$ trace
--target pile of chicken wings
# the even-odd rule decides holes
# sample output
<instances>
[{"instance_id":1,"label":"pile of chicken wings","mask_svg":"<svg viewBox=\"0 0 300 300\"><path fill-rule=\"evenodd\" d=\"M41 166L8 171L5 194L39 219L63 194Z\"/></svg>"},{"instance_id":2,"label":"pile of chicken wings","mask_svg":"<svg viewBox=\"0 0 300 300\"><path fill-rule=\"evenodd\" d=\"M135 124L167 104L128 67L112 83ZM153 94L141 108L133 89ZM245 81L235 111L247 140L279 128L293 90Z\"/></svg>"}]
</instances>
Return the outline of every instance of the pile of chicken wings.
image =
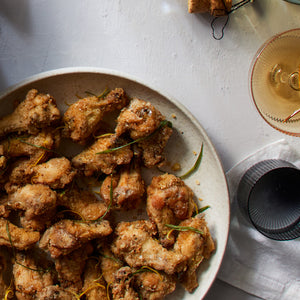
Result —
<instances>
[{"instance_id":1,"label":"pile of chicken wings","mask_svg":"<svg viewBox=\"0 0 300 300\"><path fill-rule=\"evenodd\" d=\"M58 109L55 98L31 88L10 115L0 118L0 299L147 299L151 300L162 299L175 290L177 284L181 284L188 292L192 292L198 287L197 270L202 261L209 258L215 247L203 215L196 215L193 191L177 176L167 173L154 177L148 186L142 176L142 168L148 169L163 165L165 161L165 148L172 133L172 127L163 115L149 102L136 98L130 98L122 88L117 88L99 96L91 95L78 99L63 113ZM126 214L144 208L147 218L119 221L113 213ZM81 151L71 157L63 153L66 140L71 145L81 146ZM112 115L117 116L113 127L104 121ZM99 186L97 192L89 186L96 181ZM175 225L178 230L171 229L168 225Z\"/></svg>"}]
</instances>

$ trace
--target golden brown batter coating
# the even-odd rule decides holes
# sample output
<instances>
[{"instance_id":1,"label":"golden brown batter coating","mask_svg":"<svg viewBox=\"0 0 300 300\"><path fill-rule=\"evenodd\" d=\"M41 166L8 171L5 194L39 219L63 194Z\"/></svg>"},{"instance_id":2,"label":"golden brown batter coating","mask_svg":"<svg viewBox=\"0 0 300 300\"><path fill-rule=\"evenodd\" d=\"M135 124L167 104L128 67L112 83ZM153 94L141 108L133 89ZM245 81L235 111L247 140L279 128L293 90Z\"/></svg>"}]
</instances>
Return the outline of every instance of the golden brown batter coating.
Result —
<instances>
[{"instance_id":1,"label":"golden brown batter coating","mask_svg":"<svg viewBox=\"0 0 300 300\"><path fill-rule=\"evenodd\" d=\"M51 286L47 286L40 291L35 295L35 299L38 300L75 300L79 299L75 296L75 294L69 291L65 290L57 285L49 285Z\"/></svg>"},{"instance_id":2,"label":"golden brown batter coating","mask_svg":"<svg viewBox=\"0 0 300 300\"><path fill-rule=\"evenodd\" d=\"M98 219L104 215L107 210L107 206L104 201L98 199L94 193L88 190L84 190L77 188L79 187L74 186L59 195L58 200L58 205L62 206L81 216L86 220L90 221L94 221Z\"/></svg>"},{"instance_id":3,"label":"golden brown batter coating","mask_svg":"<svg viewBox=\"0 0 300 300\"><path fill-rule=\"evenodd\" d=\"M67 184L71 183L73 179L76 174L76 170L72 169L71 162L67 158L63 157L59 158L53 158L43 164L39 164L33 167L32 168L32 176L31 181L32 183L48 185L53 189L63 189Z\"/></svg>"},{"instance_id":4,"label":"golden brown batter coating","mask_svg":"<svg viewBox=\"0 0 300 300\"><path fill-rule=\"evenodd\" d=\"M132 275L132 271L130 267L126 266L119 269L115 274L114 282L113 282L111 286L113 298L115 300L122 300L127 299L134 300L138 300L140 299L138 294L134 289L133 287L134 279Z\"/></svg>"},{"instance_id":5,"label":"golden brown batter coating","mask_svg":"<svg viewBox=\"0 0 300 300\"><path fill-rule=\"evenodd\" d=\"M118 165L128 164L131 160L133 153L129 145L119 150L110 152L111 153L98 154L99 152L126 144L127 143L123 139L117 138L114 134L109 136L101 137L92 145L87 149L83 151L79 154L73 158L72 162L75 167L76 168L83 171L86 176L91 176L95 172L102 172L106 174L110 174L115 168Z\"/></svg>"},{"instance_id":6,"label":"golden brown batter coating","mask_svg":"<svg viewBox=\"0 0 300 300\"><path fill-rule=\"evenodd\" d=\"M164 150L170 137L171 137L173 131L172 128L167 125L161 128L154 134L150 137L138 143L138 145L142 150L142 159L143 163L147 168L151 168L158 165L159 165L165 162Z\"/></svg>"},{"instance_id":7,"label":"golden brown batter coating","mask_svg":"<svg viewBox=\"0 0 300 300\"><path fill-rule=\"evenodd\" d=\"M160 112L149 102L136 98L134 98L130 103L128 107L124 108L121 112L117 120L117 125L115 130L117 137L125 133L129 133L130 137L134 140L147 136L154 132L159 126L161 122L164 118Z\"/></svg>"},{"instance_id":8,"label":"golden brown batter coating","mask_svg":"<svg viewBox=\"0 0 300 300\"><path fill-rule=\"evenodd\" d=\"M83 286L82 278L81 277L88 257L93 251L92 245L88 243L88 244L84 245L80 248L75 250L67 255L63 255L55 259L55 268L58 274L58 278L60 286L71 291L78 293L80 292Z\"/></svg>"},{"instance_id":9,"label":"golden brown batter coating","mask_svg":"<svg viewBox=\"0 0 300 300\"><path fill-rule=\"evenodd\" d=\"M110 226L108 221L105 220L100 222L90 223L85 223L80 221L76 221L64 219L56 223L52 226L46 230L39 242L39 247L50 252L52 258L57 258L61 255L66 255L79 248L84 244L91 240L103 237L108 235L112 233L112 230Z\"/></svg>"},{"instance_id":10,"label":"golden brown batter coating","mask_svg":"<svg viewBox=\"0 0 300 300\"><path fill-rule=\"evenodd\" d=\"M56 124L60 119L60 113L56 105L56 101L48 94L43 94L32 88L27 94L25 100L21 102L11 114L4 117L0 120L0 137L2 137L9 133L14 132L26 132L30 134L36 134L43 128Z\"/></svg>"},{"instance_id":11,"label":"golden brown batter coating","mask_svg":"<svg viewBox=\"0 0 300 300\"><path fill-rule=\"evenodd\" d=\"M0 218L0 246L3 245L9 247L13 247L19 250L25 250L31 247L37 242L38 242L40 238L40 234L39 232L26 229L17 227L4 218ZM9 237L9 235L11 239L11 243Z\"/></svg>"},{"instance_id":12,"label":"golden brown batter coating","mask_svg":"<svg viewBox=\"0 0 300 300\"><path fill-rule=\"evenodd\" d=\"M47 129L40 132L35 135L23 136L12 136L0 142L3 148L4 155L8 157L20 157L24 156L31 157L35 157L36 161L44 152L46 156L41 158L41 162L44 162L49 156L53 154L52 152L59 147L60 141L60 132L57 130L51 130ZM49 149L49 151L46 150Z\"/></svg>"},{"instance_id":13,"label":"golden brown batter coating","mask_svg":"<svg viewBox=\"0 0 300 300\"><path fill-rule=\"evenodd\" d=\"M107 299L106 283L102 276L101 275L101 269L96 261L92 259L89 259L86 263L84 274L83 276L84 284L82 291L85 292L86 299L89 300L100 300Z\"/></svg>"},{"instance_id":14,"label":"golden brown batter coating","mask_svg":"<svg viewBox=\"0 0 300 300\"><path fill-rule=\"evenodd\" d=\"M18 252L16 255L16 260L18 263L15 262L13 266L13 272L14 280L16 291L16 295L18 299L32 299L36 293L42 291L45 287L53 285L53 279L51 273L46 270L43 269L37 265L35 260L31 254Z\"/></svg>"},{"instance_id":15,"label":"golden brown batter coating","mask_svg":"<svg viewBox=\"0 0 300 300\"><path fill-rule=\"evenodd\" d=\"M180 220L183 220L191 217L194 210L193 197L193 192L181 179L171 174L165 174L151 178L153 179L147 190L147 212L149 217L157 226L161 243L166 247L171 246L175 240L174 235L171 234L168 236L170 229L164 225L167 224L178 224Z\"/></svg>"},{"instance_id":16,"label":"golden brown batter coating","mask_svg":"<svg viewBox=\"0 0 300 300\"><path fill-rule=\"evenodd\" d=\"M55 213L56 209L56 201L57 199L56 192L52 191L48 186L39 184L27 184L8 196L8 203L11 208L15 210L20 210L24 212L23 217L21 219L21 223L23 227L39 231L44 229L45 225L50 222Z\"/></svg>"},{"instance_id":17,"label":"golden brown batter coating","mask_svg":"<svg viewBox=\"0 0 300 300\"><path fill-rule=\"evenodd\" d=\"M5 195L0 197L0 217L7 218L9 216L10 212L10 208L8 204L8 197Z\"/></svg>"},{"instance_id":18,"label":"golden brown batter coating","mask_svg":"<svg viewBox=\"0 0 300 300\"><path fill-rule=\"evenodd\" d=\"M208 228L204 218L197 217L193 218L190 218L181 222L179 226L191 227L197 229L204 234L200 234L192 231L179 232L176 242L174 246L174 250L182 254L187 257L187 262L186 271L181 274L180 279L181 283L187 291L192 292L198 287L197 273L196 272L199 266L203 259L208 259L215 248L214 243L211 236Z\"/></svg>"},{"instance_id":19,"label":"golden brown batter coating","mask_svg":"<svg viewBox=\"0 0 300 300\"><path fill-rule=\"evenodd\" d=\"M123 266L123 262L115 257L113 253L110 250L108 246L104 246L101 250L101 268L103 276L103 277L107 283L112 283L114 280L114 276L118 269L119 269Z\"/></svg>"},{"instance_id":20,"label":"golden brown batter coating","mask_svg":"<svg viewBox=\"0 0 300 300\"><path fill-rule=\"evenodd\" d=\"M70 137L73 141L82 144L84 144L89 137L99 128L100 122L103 119L104 115L115 110L120 110L127 105L128 99L126 95L124 90L120 88L117 88L112 91L103 99L93 96L78 100L78 101L71 105L65 113L63 118L65 125L63 132L64 137Z\"/></svg>"},{"instance_id":21,"label":"golden brown batter coating","mask_svg":"<svg viewBox=\"0 0 300 300\"><path fill-rule=\"evenodd\" d=\"M157 273L155 272L145 270L145 272L138 273L134 275L135 277L135 281L134 285L144 300L161 300L166 296L174 291L176 287L176 275L169 275L162 272Z\"/></svg>"},{"instance_id":22,"label":"golden brown batter coating","mask_svg":"<svg viewBox=\"0 0 300 300\"><path fill-rule=\"evenodd\" d=\"M145 189L145 184L143 179L142 179L140 167L135 164L127 165L121 168L120 172L114 174L112 179L111 176L107 176L102 185L100 190L100 194L107 204L107 206L110 202L111 179L113 181L113 200L112 207L115 209L126 209L126 210L139 208L138 207L144 197Z\"/></svg>"},{"instance_id":23,"label":"golden brown batter coating","mask_svg":"<svg viewBox=\"0 0 300 300\"><path fill-rule=\"evenodd\" d=\"M161 270L169 274L171 274L182 269L182 263L185 258L182 254L164 248L157 240L152 237L156 231L155 225L149 221L143 220L130 222L120 222L117 226L115 230L116 237L112 244L111 250L116 256L125 261L130 267L137 268L144 266L148 266L157 270Z\"/></svg>"}]
</instances>

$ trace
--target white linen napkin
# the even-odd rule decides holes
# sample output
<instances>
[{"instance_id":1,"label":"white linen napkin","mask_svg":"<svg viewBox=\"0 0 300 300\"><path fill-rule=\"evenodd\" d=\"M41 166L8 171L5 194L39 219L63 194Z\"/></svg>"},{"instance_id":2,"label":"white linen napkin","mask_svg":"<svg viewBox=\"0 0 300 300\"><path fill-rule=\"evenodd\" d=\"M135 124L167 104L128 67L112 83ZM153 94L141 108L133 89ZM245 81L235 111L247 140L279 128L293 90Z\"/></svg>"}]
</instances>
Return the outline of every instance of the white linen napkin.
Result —
<instances>
[{"instance_id":1,"label":"white linen napkin","mask_svg":"<svg viewBox=\"0 0 300 300\"><path fill-rule=\"evenodd\" d=\"M246 170L259 161L267 159L282 159L290 162L300 168L300 153L296 152L285 140L281 140L265 147L247 158L228 171L226 175L227 178L231 202L231 223L228 243L223 262L217 277L227 283L243 290L248 293L264 299L277 300L300 299L300 238L289 241L278 241L272 240L264 236L251 226L241 214L237 204L236 193L240 179Z\"/></svg>"}]
</instances>

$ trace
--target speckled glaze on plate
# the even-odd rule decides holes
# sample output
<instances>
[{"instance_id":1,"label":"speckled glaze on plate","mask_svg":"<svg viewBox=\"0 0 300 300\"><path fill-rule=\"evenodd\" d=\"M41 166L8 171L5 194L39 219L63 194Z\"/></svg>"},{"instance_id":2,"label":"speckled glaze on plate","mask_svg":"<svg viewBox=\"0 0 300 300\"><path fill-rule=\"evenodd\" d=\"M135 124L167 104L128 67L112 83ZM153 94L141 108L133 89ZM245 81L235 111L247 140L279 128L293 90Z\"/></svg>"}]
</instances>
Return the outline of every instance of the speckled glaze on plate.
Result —
<instances>
[{"instance_id":1,"label":"speckled glaze on plate","mask_svg":"<svg viewBox=\"0 0 300 300\"><path fill-rule=\"evenodd\" d=\"M221 264L226 247L229 229L229 218L230 210L227 183L220 160L207 134L190 112L178 102L170 97L164 95L132 77L116 71L94 68L77 67L59 69L42 73L31 77L12 87L0 95L0 118L13 110L13 100L22 100L29 89L35 88L42 92L51 94L56 100L59 108L63 113L67 108L66 103L73 103L78 99L75 95L85 95L84 91L91 91L96 94L100 93L107 87L111 88L122 87L130 97L137 97L149 101L155 106L173 123L174 133L167 146L167 160L172 163L180 163L182 169L177 175L185 173L194 163L196 159L195 152L199 153L202 142L204 147L202 160L199 170L184 181L193 189L197 199L203 199L197 203L201 207L209 205L210 209L205 212L206 219L213 238L216 244L216 250L209 260L203 262L199 269L199 286L191 295L178 285L176 291L165 298L175 300L183 299L190 300L203 298L213 283Z\"/></svg>"}]
</instances>

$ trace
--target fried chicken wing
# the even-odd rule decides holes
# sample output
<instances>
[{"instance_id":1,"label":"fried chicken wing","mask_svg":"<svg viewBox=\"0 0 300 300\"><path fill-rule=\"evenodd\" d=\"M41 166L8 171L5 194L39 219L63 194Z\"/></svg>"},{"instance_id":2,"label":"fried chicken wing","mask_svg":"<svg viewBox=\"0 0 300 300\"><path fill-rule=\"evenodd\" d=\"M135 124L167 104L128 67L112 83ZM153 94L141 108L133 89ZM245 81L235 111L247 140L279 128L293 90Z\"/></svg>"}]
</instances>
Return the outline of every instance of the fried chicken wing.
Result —
<instances>
[{"instance_id":1,"label":"fried chicken wing","mask_svg":"<svg viewBox=\"0 0 300 300\"><path fill-rule=\"evenodd\" d=\"M21 223L23 227L39 231L44 229L45 225L50 222L56 211L56 198L57 200L56 192L52 191L48 186L40 184L27 184L8 196L8 204L12 209L16 210L20 210L25 213L21 219Z\"/></svg>"},{"instance_id":2,"label":"fried chicken wing","mask_svg":"<svg viewBox=\"0 0 300 300\"><path fill-rule=\"evenodd\" d=\"M58 274L58 279L61 287L70 290L74 291L77 293L82 289L83 285L81 277L88 257L93 251L92 245L88 243L88 244L84 245L80 248L75 250L67 255L59 256L55 261L55 268Z\"/></svg>"},{"instance_id":3,"label":"fried chicken wing","mask_svg":"<svg viewBox=\"0 0 300 300\"><path fill-rule=\"evenodd\" d=\"M124 166L118 173L113 174L113 179L111 176L107 176L102 185L100 190L100 194L107 204L107 206L110 202L110 198L111 182L113 182L113 200L112 207L115 209L124 209L128 210L137 208L141 202L143 198L145 191L145 184L143 179L142 179L140 167L136 164Z\"/></svg>"},{"instance_id":4,"label":"fried chicken wing","mask_svg":"<svg viewBox=\"0 0 300 300\"><path fill-rule=\"evenodd\" d=\"M35 165L32 169L32 174L31 181L32 183L48 185L53 189L63 189L67 184L71 183L73 179L76 174L76 170L72 169L71 163L65 156L60 158L53 158L46 162L42 164Z\"/></svg>"},{"instance_id":5,"label":"fried chicken wing","mask_svg":"<svg viewBox=\"0 0 300 300\"><path fill-rule=\"evenodd\" d=\"M84 144L89 137L99 128L100 122L103 118L105 114L115 110L120 110L127 104L128 100L124 90L120 88L117 88L112 91L103 99L93 96L78 100L78 101L71 105L65 113L63 118L65 125L63 132L64 137L70 137L73 141L82 144Z\"/></svg>"},{"instance_id":6,"label":"fried chicken wing","mask_svg":"<svg viewBox=\"0 0 300 300\"><path fill-rule=\"evenodd\" d=\"M104 215L107 210L107 206L104 201L98 199L94 193L88 190L83 190L75 186L67 190L61 194L58 198L58 205L62 206L82 216L85 220L94 221L100 218Z\"/></svg>"},{"instance_id":7,"label":"fried chicken wing","mask_svg":"<svg viewBox=\"0 0 300 300\"><path fill-rule=\"evenodd\" d=\"M152 271L148 271L144 268L145 272L136 272L135 277L135 283L134 285L144 300L161 300L167 295L171 293L175 290L176 286L176 275L169 275L162 272L157 273Z\"/></svg>"},{"instance_id":8,"label":"fried chicken wing","mask_svg":"<svg viewBox=\"0 0 300 300\"><path fill-rule=\"evenodd\" d=\"M193 197L193 192L181 179L171 174L165 174L151 178L153 179L147 190L147 212L149 217L157 226L161 243L166 247L173 245L175 240L174 235L168 234L170 230L165 224L177 224L181 220L191 217L194 210Z\"/></svg>"},{"instance_id":9,"label":"fried chicken wing","mask_svg":"<svg viewBox=\"0 0 300 300\"><path fill-rule=\"evenodd\" d=\"M19 251L16 255L16 261L13 266L13 272L14 280L16 291L16 295L18 299L32 299L36 293L42 291L45 287L53 285L53 280L51 272L38 266L32 254L20 252Z\"/></svg>"},{"instance_id":10,"label":"fried chicken wing","mask_svg":"<svg viewBox=\"0 0 300 300\"><path fill-rule=\"evenodd\" d=\"M39 232L26 229L17 227L4 218L0 218L0 245L3 245L8 247L12 247L12 246L19 250L25 250L31 247L37 242L38 242L40 238L40 234Z\"/></svg>"},{"instance_id":11,"label":"fried chicken wing","mask_svg":"<svg viewBox=\"0 0 300 300\"><path fill-rule=\"evenodd\" d=\"M138 143L138 145L142 150L142 157L143 163L147 168L151 168L157 165L158 165L162 164L165 160L164 150L170 137L171 136L173 131L171 127L167 125L161 128L154 134L148 138Z\"/></svg>"},{"instance_id":12,"label":"fried chicken wing","mask_svg":"<svg viewBox=\"0 0 300 300\"><path fill-rule=\"evenodd\" d=\"M165 249L157 240L152 237L156 230L155 225L149 221L143 220L130 222L120 222L117 226L115 231L116 237L112 244L111 250L116 256L125 261L131 267L137 267L148 266L158 270L162 270L168 274L172 274L182 268L182 262L184 261L185 257L180 253Z\"/></svg>"},{"instance_id":13,"label":"fried chicken wing","mask_svg":"<svg viewBox=\"0 0 300 300\"><path fill-rule=\"evenodd\" d=\"M35 298L37 300L76 300L78 299L75 294L70 291L65 290L59 286L57 285L49 285L51 286L47 286L40 291L36 293Z\"/></svg>"},{"instance_id":14,"label":"fried chicken wing","mask_svg":"<svg viewBox=\"0 0 300 300\"><path fill-rule=\"evenodd\" d=\"M208 259L211 255L215 248L214 243L204 218L194 217L196 218L190 218L181 222L178 226L190 227L194 228L200 231L202 234L191 231L179 232L176 242L174 246L174 250L180 253L187 257L187 262L186 271L182 273L180 277L180 281L186 290L192 293L198 286L197 274L196 271L203 259Z\"/></svg>"},{"instance_id":15,"label":"fried chicken wing","mask_svg":"<svg viewBox=\"0 0 300 300\"><path fill-rule=\"evenodd\" d=\"M154 132L159 126L161 122L164 118L160 112L149 102L136 98L134 98L130 103L128 107L124 108L121 112L117 120L117 125L115 130L117 137L125 133L129 133L130 137L134 140L147 136Z\"/></svg>"},{"instance_id":16,"label":"fried chicken wing","mask_svg":"<svg viewBox=\"0 0 300 300\"><path fill-rule=\"evenodd\" d=\"M107 298L106 283L102 276L101 275L101 269L95 260L90 259L86 263L84 274L83 279L84 277L84 285L82 290L86 293L85 294L87 300L102 300Z\"/></svg>"},{"instance_id":17,"label":"fried chicken wing","mask_svg":"<svg viewBox=\"0 0 300 300\"><path fill-rule=\"evenodd\" d=\"M57 149L60 143L60 132L57 130L43 130L35 135L23 136L13 136L1 141L1 145L3 148L3 152L6 157L21 157L25 156L33 158L33 157L37 160L40 156L41 158L39 162L44 162L52 153L56 149ZM43 155L44 153L44 157L41 157Z\"/></svg>"},{"instance_id":18,"label":"fried chicken wing","mask_svg":"<svg viewBox=\"0 0 300 300\"><path fill-rule=\"evenodd\" d=\"M36 134L43 128L48 127L56 123L60 120L60 113L56 105L56 101L48 94L43 94L32 88L27 94L25 100L18 105L14 111L14 112L0 119L0 137L2 137L9 133L14 132L26 132L30 134Z\"/></svg>"},{"instance_id":19,"label":"fried chicken wing","mask_svg":"<svg viewBox=\"0 0 300 300\"><path fill-rule=\"evenodd\" d=\"M122 300L126 299L131 300L138 300L140 299L138 293L134 290L133 285L134 279L132 276L132 271L130 267L126 266L119 269L115 274L114 282L113 282L111 287L112 289L113 300Z\"/></svg>"},{"instance_id":20,"label":"fried chicken wing","mask_svg":"<svg viewBox=\"0 0 300 300\"><path fill-rule=\"evenodd\" d=\"M52 258L57 258L61 255L66 255L79 248L84 244L91 240L103 237L108 235L112 233L112 230L110 226L108 221L105 220L100 222L91 223L87 223L64 219L56 223L45 231L39 243L39 247L50 252Z\"/></svg>"},{"instance_id":21,"label":"fried chicken wing","mask_svg":"<svg viewBox=\"0 0 300 300\"><path fill-rule=\"evenodd\" d=\"M133 153L129 146L127 146L121 149L107 153L97 154L103 151L126 144L126 141L115 136L111 135L112 136L108 136L100 138L90 147L79 154L73 158L72 162L75 168L82 170L86 176L91 176L95 172L100 171L106 174L110 174L115 168L118 165L128 164L131 160Z\"/></svg>"},{"instance_id":22,"label":"fried chicken wing","mask_svg":"<svg viewBox=\"0 0 300 300\"><path fill-rule=\"evenodd\" d=\"M118 269L119 269L123 266L123 262L115 257L113 253L110 250L108 246L102 248L101 253L102 251L101 264L101 268L103 276L103 277L107 283L112 283L114 280L114 276Z\"/></svg>"}]
</instances>

